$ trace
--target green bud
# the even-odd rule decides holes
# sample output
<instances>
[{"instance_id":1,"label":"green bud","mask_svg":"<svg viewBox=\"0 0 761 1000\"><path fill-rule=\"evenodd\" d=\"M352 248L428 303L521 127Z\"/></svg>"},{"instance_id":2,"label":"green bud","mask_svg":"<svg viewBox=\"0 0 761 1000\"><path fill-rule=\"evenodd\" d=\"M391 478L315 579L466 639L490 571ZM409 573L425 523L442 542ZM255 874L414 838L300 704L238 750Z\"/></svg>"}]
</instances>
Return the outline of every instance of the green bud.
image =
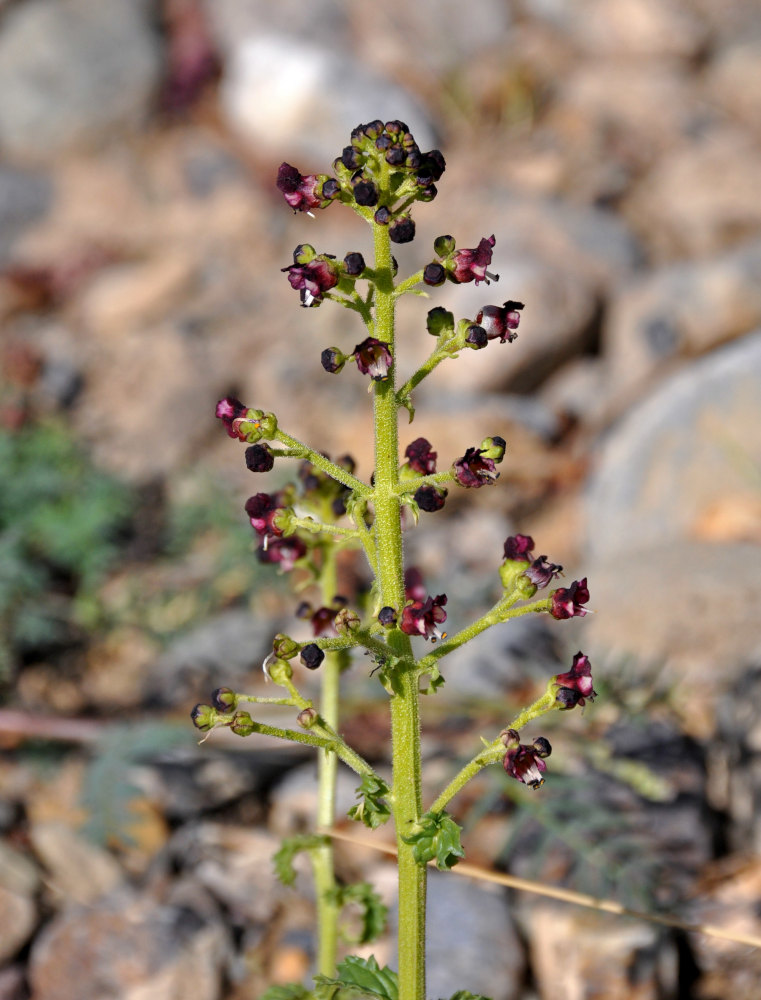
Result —
<instances>
[{"instance_id":1,"label":"green bud","mask_svg":"<svg viewBox=\"0 0 761 1000\"><path fill-rule=\"evenodd\" d=\"M212 692L212 701L215 708L222 712L229 712L236 708L238 699L238 695L228 687L221 687Z\"/></svg>"},{"instance_id":2,"label":"green bud","mask_svg":"<svg viewBox=\"0 0 761 1000\"><path fill-rule=\"evenodd\" d=\"M231 730L237 735L242 736L250 736L254 731L254 722L249 712L245 711L240 711L235 714L230 725Z\"/></svg>"},{"instance_id":3,"label":"green bud","mask_svg":"<svg viewBox=\"0 0 761 1000\"><path fill-rule=\"evenodd\" d=\"M347 608L342 608L337 614L334 620L334 625L338 633L342 635L353 633L359 630L361 623L360 619L357 613Z\"/></svg>"},{"instance_id":4,"label":"green bud","mask_svg":"<svg viewBox=\"0 0 761 1000\"><path fill-rule=\"evenodd\" d=\"M217 721L217 711L211 706L203 704L197 704L191 711L190 716L195 727L201 731L207 731L211 729Z\"/></svg>"},{"instance_id":5,"label":"green bud","mask_svg":"<svg viewBox=\"0 0 761 1000\"><path fill-rule=\"evenodd\" d=\"M456 245L454 238L450 235L444 235L436 238L434 242L434 252L440 259L448 257L454 252Z\"/></svg>"},{"instance_id":6,"label":"green bud","mask_svg":"<svg viewBox=\"0 0 761 1000\"><path fill-rule=\"evenodd\" d=\"M273 651L277 657L286 660L293 658L300 650L302 645L284 633L278 633L273 640Z\"/></svg>"},{"instance_id":7,"label":"green bud","mask_svg":"<svg viewBox=\"0 0 761 1000\"><path fill-rule=\"evenodd\" d=\"M294 250L293 257L294 263L298 265L304 265L310 263L318 255L315 249L312 245L306 244L301 244Z\"/></svg>"},{"instance_id":8,"label":"green bud","mask_svg":"<svg viewBox=\"0 0 761 1000\"><path fill-rule=\"evenodd\" d=\"M522 599L530 599L536 594L538 587L523 572L518 575L513 584L513 592L517 591Z\"/></svg>"},{"instance_id":9,"label":"green bud","mask_svg":"<svg viewBox=\"0 0 761 1000\"><path fill-rule=\"evenodd\" d=\"M296 530L297 526L295 522L296 515L292 508L287 507L277 510L273 517L272 524L285 536L292 535Z\"/></svg>"},{"instance_id":10,"label":"green bud","mask_svg":"<svg viewBox=\"0 0 761 1000\"><path fill-rule=\"evenodd\" d=\"M482 457L491 458L495 463L499 463L503 460L506 448L506 443L504 439L498 436L484 438L479 446L483 453Z\"/></svg>"},{"instance_id":11,"label":"green bud","mask_svg":"<svg viewBox=\"0 0 761 1000\"><path fill-rule=\"evenodd\" d=\"M287 686L287 681L291 680L293 673L291 666L286 660L276 659L269 667L269 676L275 683L281 686Z\"/></svg>"},{"instance_id":12,"label":"green bud","mask_svg":"<svg viewBox=\"0 0 761 1000\"><path fill-rule=\"evenodd\" d=\"M436 307L428 312L426 322L427 332L433 336L439 337L443 334L451 334L454 329L454 315L450 312L442 307Z\"/></svg>"},{"instance_id":13,"label":"green bud","mask_svg":"<svg viewBox=\"0 0 761 1000\"><path fill-rule=\"evenodd\" d=\"M510 560L506 560L499 566L499 574L503 588L506 593L512 593L519 585L518 581L530 564L526 561ZM527 582L530 583L527 578Z\"/></svg>"},{"instance_id":14,"label":"green bud","mask_svg":"<svg viewBox=\"0 0 761 1000\"><path fill-rule=\"evenodd\" d=\"M311 729L319 719L318 712L312 707L307 707L298 714L297 721L299 725L306 729Z\"/></svg>"}]
</instances>

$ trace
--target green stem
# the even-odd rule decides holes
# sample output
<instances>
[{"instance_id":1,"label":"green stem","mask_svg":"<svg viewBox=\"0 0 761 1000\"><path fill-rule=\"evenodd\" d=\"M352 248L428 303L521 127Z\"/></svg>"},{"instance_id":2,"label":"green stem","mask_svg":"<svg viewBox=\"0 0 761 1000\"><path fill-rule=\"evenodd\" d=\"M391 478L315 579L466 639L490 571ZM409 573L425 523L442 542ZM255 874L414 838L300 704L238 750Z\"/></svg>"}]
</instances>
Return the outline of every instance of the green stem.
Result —
<instances>
[{"instance_id":1,"label":"green stem","mask_svg":"<svg viewBox=\"0 0 761 1000\"><path fill-rule=\"evenodd\" d=\"M278 428L275 438L293 450L294 455L307 460L316 467L327 473L330 477L346 486L358 496L366 497L371 495L372 489L365 483L340 466L332 462L323 455Z\"/></svg>"},{"instance_id":2,"label":"green stem","mask_svg":"<svg viewBox=\"0 0 761 1000\"><path fill-rule=\"evenodd\" d=\"M397 629L389 634L389 645L401 660L397 668L397 685L391 699L392 755L393 765L393 806L398 852L399 925L398 930L399 1000L422 1000L425 996L425 921L426 867L415 862L411 846L403 839L422 814L419 703L418 685L409 637ZM401 609L404 603L403 565L398 470L398 406L394 386L395 361L385 383L375 383L375 453L374 524L380 597L385 605ZM388 344L395 358L394 325L394 292L390 243L387 227L374 225L376 285L376 335Z\"/></svg>"}]
</instances>

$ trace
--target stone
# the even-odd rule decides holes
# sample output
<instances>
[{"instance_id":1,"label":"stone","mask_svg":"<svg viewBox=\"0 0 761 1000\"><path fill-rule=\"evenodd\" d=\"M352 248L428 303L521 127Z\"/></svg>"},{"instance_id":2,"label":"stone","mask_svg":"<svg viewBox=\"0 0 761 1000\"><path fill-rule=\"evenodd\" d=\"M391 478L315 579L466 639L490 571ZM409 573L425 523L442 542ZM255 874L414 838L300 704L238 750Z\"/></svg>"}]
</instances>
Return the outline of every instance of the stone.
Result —
<instances>
[{"instance_id":1,"label":"stone","mask_svg":"<svg viewBox=\"0 0 761 1000\"><path fill-rule=\"evenodd\" d=\"M82 904L89 904L119 886L125 876L121 867L112 855L62 823L52 822L39 822L32 825L31 840L34 851L49 874L48 886L56 898Z\"/></svg>"},{"instance_id":2,"label":"stone","mask_svg":"<svg viewBox=\"0 0 761 1000\"><path fill-rule=\"evenodd\" d=\"M46 173L41 171L23 170L0 162L0 267L10 262L14 245L21 234L31 225L45 216L53 201L53 187L51 177Z\"/></svg>"},{"instance_id":3,"label":"stone","mask_svg":"<svg viewBox=\"0 0 761 1000\"><path fill-rule=\"evenodd\" d=\"M0 966L13 959L32 934L38 922L37 908L32 897L15 891L0 883Z\"/></svg>"},{"instance_id":4,"label":"stone","mask_svg":"<svg viewBox=\"0 0 761 1000\"><path fill-rule=\"evenodd\" d=\"M188 703L198 699L200 692L208 693L220 686L233 686L253 673L260 674L263 659L271 650L272 637L279 631L278 623L268 619L259 619L246 610L229 610L219 614L176 639L159 659L150 680L151 694L168 704Z\"/></svg>"},{"instance_id":5,"label":"stone","mask_svg":"<svg viewBox=\"0 0 761 1000\"><path fill-rule=\"evenodd\" d=\"M754 488L753 470L761 460L761 332L755 332L688 365L661 385L614 426L601 444L587 490L587 552L595 559L611 559L693 537L701 517L716 501L734 494L747 494Z\"/></svg>"},{"instance_id":6,"label":"stone","mask_svg":"<svg viewBox=\"0 0 761 1000\"><path fill-rule=\"evenodd\" d=\"M747 856L757 855L761 849L761 812L758 807L761 800L761 723L756 709L761 691L761 648L758 654L737 677L737 682L726 690L717 703L718 737L712 745L708 758L711 806L729 818L727 834L731 850Z\"/></svg>"},{"instance_id":7,"label":"stone","mask_svg":"<svg viewBox=\"0 0 761 1000\"><path fill-rule=\"evenodd\" d=\"M705 91L706 99L716 103L735 119L745 124L757 134L761 133L761 43L756 37L742 39L719 50L705 71L702 82Z\"/></svg>"},{"instance_id":8,"label":"stone","mask_svg":"<svg viewBox=\"0 0 761 1000\"><path fill-rule=\"evenodd\" d=\"M578 1000L594 1000L603 996L608 1000L656 1000L665 995L672 995L677 986L678 963L674 944L668 940L663 929L651 925L555 904L543 903L524 910L532 967L541 998L549 998L560 995Z\"/></svg>"},{"instance_id":9,"label":"stone","mask_svg":"<svg viewBox=\"0 0 761 1000\"><path fill-rule=\"evenodd\" d=\"M169 1000L186 994L190 983L195 1000L219 1000L222 972L229 950L227 934L219 921L207 919L190 909L165 905L131 891L124 890L106 897L87 907L70 906L52 920L34 942L30 958L29 974L33 995L39 1000L140 1000Z\"/></svg>"},{"instance_id":10,"label":"stone","mask_svg":"<svg viewBox=\"0 0 761 1000\"><path fill-rule=\"evenodd\" d=\"M290 771L273 789L269 817L269 826L280 838L313 831L317 809L317 761L311 761ZM337 775L336 800L336 816L342 818L357 801L356 792L361 779L353 772L339 763Z\"/></svg>"},{"instance_id":11,"label":"stone","mask_svg":"<svg viewBox=\"0 0 761 1000\"><path fill-rule=\"evenodd\" d=\"M623 214L656 261L663 262L683 258L707 256L744 242L761 233L761 204L757 198L757 164L761 149L757 140L739 127L727 125L700 133L692 143L657 162L624 199L621 206Z\"/></svg>"},{"instance_id":12,"label":"stone","mask_svg":"<svg viewBox=\"0 0 761 1000\"><path fill-rule=\"evenodd\" d=\"M39 888L40 876L36 866L29 857L13 847L6 840L0 840L0 885L12 892L21 895L33 896Z\"/></svg>"},{"instance_id":13,"label":"stone","mask_svg":"<svg viewBox=\"0 0 761 1000\"><path fill-rule=\"evenodd\" d=\"M434 145L432 129L425 113L414 97L396 83L367 71L350 57L288 35L257 31L255 35L242 35L230 53L220 93L221 110L228 123L260 156L267 155L281 159L296 158L301 172L327 172L348 141L351 130L359 124L379 117L386 119L399 118L407 123L421 148L428 149Z\"/></svg>"},{"instance_id":14,"label":"stone","mask_svg":"<svg viewBox=\"0 0 761 1000\"><path fill-rule=\"evenodd\" d=\"M33 0L10 10L4 18L0 42L0 91L5 95L0 109L0 145L6 154L26 158L46 157L67 147L101 137L109 129L139 122L147 111L157 86L160 70L159 40L150 25L145 4L124 0L97 2L90 0Z\"/></svg>"},{"instance_id":15,"label":"stone","mask_svg":"<svg viewBox=\"0 0 761 1000\"><path fill-rule=\"evenodd\" d=\"M761 241L754 240L735 249L705 260L681 262L658 268L623 286L613 297L603 331L604 362L612 399L628 400L645 386L649 387L678 360L704 354L726 342L750 333L761 324Z\"/></svg>"}]
</instances>

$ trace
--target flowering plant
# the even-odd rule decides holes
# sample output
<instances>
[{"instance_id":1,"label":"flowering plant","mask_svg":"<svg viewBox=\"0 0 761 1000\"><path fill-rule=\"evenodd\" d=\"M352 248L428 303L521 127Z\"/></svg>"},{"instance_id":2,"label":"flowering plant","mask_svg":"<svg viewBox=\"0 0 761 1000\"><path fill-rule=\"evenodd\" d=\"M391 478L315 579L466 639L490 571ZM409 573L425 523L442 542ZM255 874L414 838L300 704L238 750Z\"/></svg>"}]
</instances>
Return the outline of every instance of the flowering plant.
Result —
<instances>
[{"instance_id":1,"label":"flowering plant","mask_svg":"<svg viewBox=\"0 0 761 1000\"><path fill-rule=\"evenodd\" d=\"M503 594L487 613L450 637L445 631L447 595L429 595L419 571L403 564L402 515L406 507L417 522L420 512L436 512L444 506L450 487L476 489L495 484L507 444L500 436L487 437L439 472L434 446L421 436L407 444L400 463L398 417L402 407L414 418L413 390L446 358L516 340L523 303L485 304L473 318L458 319L442 306L429 310L426 327L436 342L427 359L402 386L397 386L396 304L403 296L450 283L489 283L494 236L483 237L474 249L459 249L449 234L434 240L434 259L416 273L399 280L391 246L415 238L412 203L432 201L446 164L439 150L421 151L404 123L374 121L356 128L330 174L302 175L294 166L282 164L276 185L295 212L326 208L336 201L353 209L373 230L374 249L372 266L356 251L342 259L300 244L285 271L304 308L319 308L326 300L358 313L368 335L350 351L333 345L322 351L321 364L327 373L338 374L351 362L368 379L373 398L375 471L370 483L357 478L351 457L332 459L288 434L272 414L227 397L216 408L228 435L246 444L245 459L250 471L262 474L287 457L300 460L298 481L274 493L256 492L244 505L257 539L260 560L300 573L320 592L320 607L302 603L297 614L311 623L313 635L306 643L278 633L263 668L269 679L285 691L282 697L264 698L221 688L191 713L195 725L204 732L225 725L241 736L264 733L314 746L319 752L319 799L316 834L287 841L276 859L283 878L293 878L290 863L296 850L308 851L315 879L318 913L318 973L313 991L299 985L269 992L272 998L384 997L388 1000L422 1000L425 996L425 904L427 863L451 869L463 855L459 828L446 809L452 799L481 768L500 762L509 776L535 790L544 784L551 744L540 735L523 744L520 735L527 725L548 712L582 706L595 696L588 657L578 652L569 670L549 679L545 692L475 753L426 809L421 794L420 696L435 693L444 682L439 666L445 657L488 628L526 614L547 614L560 620L587 615L587 579L547 591L563 569L535 552L532 537L519 534L507 538L499 571ZM369 941L384 921L379 901L370 886L340 886L335 879L329 829L334 823L335 768L339 759L359 775L358 800L348 816L373 828L392 820L397 843L399 910L398 973L354 956L336 965L338 917L349 900L363 904L365 917L359 941ZM392 736L392 777L389 784L339 733L339 679L350 664L350 650L363 649L375 662L377 679L388 694ZM365 607L337 594L337 557L349 547L363 550L373 580ZM296 711L297 730L257 722L248 708L265 702ZM297 666L322 672L319 706L299 690Z\"/></svg>"}]
</instances>

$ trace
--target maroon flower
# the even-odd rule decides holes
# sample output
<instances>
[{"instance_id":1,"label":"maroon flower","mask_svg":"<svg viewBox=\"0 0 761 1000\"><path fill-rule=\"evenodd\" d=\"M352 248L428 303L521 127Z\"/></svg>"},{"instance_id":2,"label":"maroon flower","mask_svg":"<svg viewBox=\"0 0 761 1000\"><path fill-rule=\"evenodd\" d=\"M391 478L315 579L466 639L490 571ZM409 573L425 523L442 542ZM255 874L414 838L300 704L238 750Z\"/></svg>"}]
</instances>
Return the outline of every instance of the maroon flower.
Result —
<instances>
[{"instance_id":1,"label":"maroon flower","mask_svg":"<svg viewBox=\"0 0 761 1000\"><path fill-rule=\"evenodd\" d=\"M345 605L342 599L332 607L322 606L314 610L308 602L303 602L296 611L297 617L309 620L315 637L337 634L334 625L335 617L339 609Z\"/></svg>"},{"instance_id":2,"label":"maroon flower","mask_svg":"<svg viewBox=\"0 0 761 1000\"><path fill-rule=\"evenodd\" d=\"M446 620L447 616L442 607L448 602L446 595L439 595L435 598L427 597L426 601L414 601L403 609L399 627L405 633L411 635L421 635L425 638L443 638L445 634L437 626Z\"/></svg>"},{"instance_id":3,"label":"maroon flower","mask_svg":"<svg viewBox=\"0 0 761 1000\"><path fill-rule=\"evenodd\" d=\"M323 295L337 284L340 276L340 265L336 264L333 258L326 255L318 255L305 260L304 247L298 247L294 253L294 264L280 270L287 273L291 287L300 292L301 306L308 307L319 305L322 300Z\"/></svg>"},{"instance_id":4,"label":"maroon flower","mask_svg":"<svg viewBox=\"0 0 761 1000\"><path fill-rule=\"evenodd\" d=\"M275 515L279 510L284 509L285 505L279 493L272 494L258 493L247 500L244 506L252 525L258 534L266 540L270 537L279 536L283 533L273 523Z\"/></svg>"},{"instance_id":5,"label":"maroon flower","mask_svg":"<svg viewBox=\"0 0 761 1000\"><path fill-rule=\"evenodd\" d=\"M563 620L578 616L582 617L589 613L582 605L588 601L590 596L587 586L587 578L572 582L568 588L559 588L550 594L552 602L550 613L556 619Z\"/></svg>"},{"instance_id":6,"label":"maroon flower","mask_svg":"<svg viewBox=\"0 0 761 1000\"><path fill-rule=\"evenodd\" d=\"M253 472L266 472L271 470L274 465L274 456L271 450L267 444L254 444L247 448L245 452L245 459L247 468Z\"/></svg>"},{"instance_id":7,"label":"maroon flower","mask_svg":"<svg viewBox=\"0 0 761 1000\"><path fill-rule=\"evenodd\" d=\"M586 700L593 701L596 696L593 685L590 662L586 655L579 652L574 656L571 669L567 672L555 676L551 682L556 692L556 704L563 710L571 709L577 705L584 706Z\"/></svg>"},{"instance_id":8,"label":"maroon flower","mask_svg":"<svg viewBox=\"0 0 761 1000\"><path fill-rule=\"evenodd\" d=\"M284 571L291 571L296 561L306 555L307 547L303 540L294 535L286 538L276 538L272 541L267 537L258 551L259 560L266 564L279 564Z\"/></svg>"},{"instance_id":9,"label":"maroon flower","mask_svg":"<svg viewBox=\"0 0 761 1000\"><path fill-rule=\"evenodd\" d=\"M562 574L562 565L550 563L545 555L541 555L532 561L531 565L527 568L524 574L536 587L540 589L548 586L551 581Z\"/></svg>"},{"instance_id":10,"label":"maroon flower","mask_svg":"<svg viewBox=\"0 0 761 1000\"><path fill-rule=\"evenodd\" d=\"M520 534L513 536L509 536L504 543L504 558L508 560L530 562L533 556L532 551L534 547L533 537Z\"/></svg>"},{"instance_id":11,"label":"maroon flower","mask_svg":"<svg viewBox=\"0 0 761 1000\"><path fill-rule=\"evenodd\" d=\"M338 184L326 175L303 175L294 167L284 162L278 170L276 186L283 194L286 201L295 211L309 211L313 209L326 207L339 192Z\"/></svg>"},{"instance_id":12,"label":"maroon flower","mask_svg":"<svg viewBox=\"0 0 761 1000\"><path fill-rule=\"evenodd\" d=\"M436 463L437 453L432 451L432 447L430 443L427 439L420 437L407 446L405 453L410 468L423 475L431 474L436 471Z\"/></svg>"},{"instance_id":13,"label":"maroon flower","mask_svg":"<svg viewBox=\"0 0 761 1000\"><path fill-rule=\"evenodd\" d=\"M215 413L216 417L222 420L229 436L233 438L243 439L239 433L238 426L241 420L245 418L248 407L235 398L231 397L226 397L217 403Z\"/></svg>"},{"instance_id":14,"label":"maroon flower","mask_svg":"<svg viewBox=\"0 0 761 1000\"><path fill-rule=\"evenodd\" d=\"M501 307L490 305L483 307L476 316L476 323L484 329L489 340L500 338L500 343L511 342L516 339L520 318L520 312L524 307L523 303L509 300Z\"/></svg>"},{"instance_id":15,"label":"maroon flower","mask_svg":"<svg viewBox=\"0 0 761 1000\"><path fill-rule=\"evenodd\" d=\"M310 643L303 647L300 654L300 660L303 666L311 670L317 669L325 659L325 654L323 650L318 647L315 643Z\"/></svg>"},{"instance_id":16,"label":"maroon flower","mask_svg":"<svg viewBox=\"0 0 761 1000\"><path fill-rule=\"evenodd\" d=\"M378 612L378 622L385 628L395 627L398 617L395 609L389 606L385 606Z\"/></svg>"},{"instance_id":17,"label":"maroon flower","mask_svg":"<svg viewBox=\"0 0 761 1000\"><path fill-rule=\"evenodd\" d=\"M493 484L500 474L496 472L494 459L484 457L484 450L479 448L469 448L463 457L455 461L454 466L455 479L460 485L471 488L476 488L486 485Z\"/></svg>"},{"instance_id":18,"label":"maroon flower","mask_svg":"<svg viewBox=\"0 0 761 1000\"><path fill-rule=\"evenodd\" d=\"M388 372L393 360L388 344L373 337L368 337L355 347L353 354L360 372L368 374L376 381L385 381L388 377Z\"/></svg>"},{"instance_id":19,"label":"maroon flower","mask_svg":"<svg viewBox=\"0 0 761 1000\"><path fill-rule=\"evenodd\" d=\"M414 499L420 509L426 512L435 512L443 508L448 492L445 488L432 485L423 485L414 494Z\"/></svg>"},{"instance_id":20,"label":"maroon flower","mask_svg":"<svg viewBox=\"0 0 761 1000\"><path fill-rule=\"evenodd\" d=\"M476 284L482 281L489 283L489 279L497 280L498 276L489 273L487 269L492 259L492 249L495 243L495 238L493 234L490 238L481 238L478 248L455 251L452 257L454 268L447 273L450 279L458 283L466 283L474 280Z\"/></svg>"},{"instance_id":21,"label":"maroon flower","mask_svg":"<svg viewBox=\"0 0 761 1000\"><path fill-rule=\"evenodd\" d=\"M547 770L544 758L551 754L551 747L549 741L542 737L537 738L531 746L518 743L518 733L513 730L508 730L503 739L509 740L507 751L503 760L503 765L507 774L534 789L540 788L544 781L543 772Z\"/></svg>"}]
</instances>

